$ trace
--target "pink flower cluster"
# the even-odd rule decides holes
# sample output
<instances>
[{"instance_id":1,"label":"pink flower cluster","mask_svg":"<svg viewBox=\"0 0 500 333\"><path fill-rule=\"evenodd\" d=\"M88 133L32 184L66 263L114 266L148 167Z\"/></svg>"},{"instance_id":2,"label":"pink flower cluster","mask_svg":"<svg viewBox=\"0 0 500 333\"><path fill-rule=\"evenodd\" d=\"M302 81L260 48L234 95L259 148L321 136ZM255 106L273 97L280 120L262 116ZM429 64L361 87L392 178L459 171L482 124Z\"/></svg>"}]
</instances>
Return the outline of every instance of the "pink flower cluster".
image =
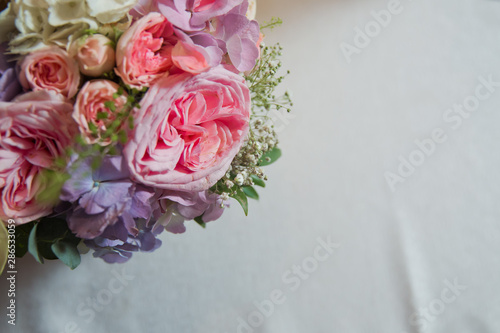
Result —
<instances>
[{"instance_id":1,"label":"pink flower cluster","mask_svg":"<svg viewBox=\"0 0 500 333\"><path fill-rule=\"evenodd\" d=\"M207 192L227 171L231 162L240 149L248 133L251 101L248 87L240 74L253 68L259 55L260 30L257 22L245 18L248 0L143 0L130 13L134 19L118 40L114 42L102 34L87 35L75 40L67 50L55 45L48 45L18 60L18 80L25 91L9 102L0 102L0 193L2 200L0 211L0 219L13 218L19 225L53 213L53 207L36 199L45 188L39 177L44 169L56 169L55 162L57 158L69 158L67 149L76 145L75 137L80 136L85 144L95 144L105 147L112 143L100 137L117 118L116 114L129 103L127 94L120 91L148 89L137 107L132 111L133 121L131 128L126 124L121 128L126 129L127 139L118 148L126 163L130 182L152 190L164 213L171 213L174 206L165 202L175 203L175 214L188 211L186 218L191 219L206 212L210 221L220 215L213 205L220 200ZM161 219L167 223L173 218L171 214Z\"/></svg>"}]
</instances>

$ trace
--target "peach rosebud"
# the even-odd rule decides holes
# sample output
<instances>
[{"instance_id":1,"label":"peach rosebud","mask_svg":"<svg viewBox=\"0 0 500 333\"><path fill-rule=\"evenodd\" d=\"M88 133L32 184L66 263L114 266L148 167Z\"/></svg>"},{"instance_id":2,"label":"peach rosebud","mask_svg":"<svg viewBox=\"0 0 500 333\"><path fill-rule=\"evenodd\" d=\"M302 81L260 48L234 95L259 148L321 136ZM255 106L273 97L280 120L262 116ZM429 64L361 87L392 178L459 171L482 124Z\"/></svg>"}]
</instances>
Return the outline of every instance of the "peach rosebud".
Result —
<instances>
[{"instance_id":1,"label":"peach rosebud","mask_svg":"<svg viewBox=\"0 0 500 333\"><path fill-rule=\"evenodd\" d=\"M84 140L90 144L98 143L102 145L110 144L110 140L99 141L100 137L100 133L104 132L109 124L116 118L115 113L106 106L106 102L112 102L116 111L119 112L127 102L126 96L122 95L115 99L113 98L113 94L117 93L119 86L114 82L106 80L93 80L85 83L78 93L74 107L73 114L73 118L76 122ZM93 133L89 126L89 122L97 128L97 132Z\"/></svg>"},{"instance_id":2,"label":"peach rosebud","mask_svg":"<svg viewBox=\"0 0 500 333\"><path fill-rule=\"evenodd\" d=\"M80 74L76 61L68 56L67 52L60 48L55 46L37 50L26 56L21 62L19 80L22 86L26 89L30 89L34 91L42 91L44 90L53 91L68 98L72 98L77 92L80 82Z\"/></svg>"},{"instance_id":3,"label":"peach rosebud","mask_svg":"<svg viewBox=\"0 0 500 333\"><path fill-rule=\"evenodd\" d=\"M70 54L77 60L81 73L88 76L95 77L101 76L103 73L111 71L114 67L115 63L115 52L112 46L112 41L103 35L98 34L91 36L84 36L73 42L71 47Z\"/></svg>"}]
</instances>

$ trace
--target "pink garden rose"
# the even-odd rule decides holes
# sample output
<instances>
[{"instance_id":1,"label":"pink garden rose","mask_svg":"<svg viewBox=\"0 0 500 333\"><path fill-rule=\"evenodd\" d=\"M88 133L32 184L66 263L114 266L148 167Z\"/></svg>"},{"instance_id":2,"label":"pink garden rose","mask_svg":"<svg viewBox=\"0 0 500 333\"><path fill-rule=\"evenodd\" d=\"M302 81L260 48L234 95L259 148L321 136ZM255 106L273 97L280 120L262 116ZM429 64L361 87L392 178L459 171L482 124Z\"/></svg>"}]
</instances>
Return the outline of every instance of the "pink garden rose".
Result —
<instances>
[{"instance_id":1,"label":"pink garden rose","mask_svg":"<svg viewBox=\"0 0 500 333\"><path fill-rule=\"evenodd\" d=\"M144 97L135 115L135 127L130 139L123 152L132 174L137 181L150 186L166 189L188 191L203 191L208 189L224 175L245 139L249 129L250 103L249 90L242 77L220 66L195 76L187 74L172 75L161 80L151 87Z\"/></svg>"},{"instance_id":2,"label":"pink garden rose","mask_svg":"<svg viewBox=\"0 0 500 333\"><path fill-rule=\"evenodd\" d=\"M171 57L172 50L176 42L172 24L164 17L158 13L150 13L137 21L122 35L118 42L116 52L117 67L116 72L126 84L137 88L148 87L169 71L173 64ZM174 39L173 43L169 42Z\"/></svg>"},{"instance_id":3,"label":"pink garden rose","mask_svg":"<svg viewBox=\"0 0 500 333\"><path fill-rule=\"evenodd\" d=\"M115 51L111 44L111 40L105 36L100 34L96 34L92 36L85 36L78 39L72 44L70 51L70 55L76 59L79 65L80 72L87 76L96 77L101 76L103 73L111 71L114 67L115 61Z\"/></svg>"},{"instance_id":4,"label":"pink garden rose","mask_svg":"<svg viewBox=\"0 0 500 333\"><path fill-rule=\"evenodd\" d=\"M163 76L167 75L174 65L181 69L196 74L209 69L207 58L210 57L203 47L194 44L187 35L177 34L171 23L160 13L153 12L139 19L124 33L118 42L116 53L117 66L116 73L128 85L136 88L149 87Z\"/></svg>"},{"instance_id":5,"label":"pink garden rose","mask_svg":"<svg viewBox=\"0 0 500 333\"><path fill-rule=\"evenodd\" d=\"M115 100L112 95L118 91L119 85L114 82L106 80L93 80L85 83L78 93L74 107L73 114L73 118L76 122L81 133L85 141L90 144L96 143L100 137L99 133L105 131L107 126L116 118L113 112L104 105L107 101L113 101L117 111L121 111L127 100L124 94ZM96 137L89 128L89 123L93 124L99 129ZM108 118L98 119L99 113L106 113ZM103 145L110 143L110 139L99 143Z\"/></svg>"},{"instance_id":6,"label":"pink garden rose","mask_svg":"<svg viewBox=\"0 0 500 333\"><path fill-rule=\"evenodd\" d=\"M76 129L71 118L72 105L64 101L62 97L52 92L42 91L28 93L17 97L13 102L0 102L0 191L1 195L0 218L5 220L11 218L18 224L26 223L47 215L52 212L52 207L36 201L36 196L43 190L39 175L41 171L52 166L54 159L65 152L65 148L72 143L72 139Z\"/></svg>"},{"instance_id":7,"label":"pink garden rose","mask_svg":"<svg viewBox=\"0 0 500 333\"><path fill-rule=\"evenodd\" d=\"M72 98L77 92L80 81L80 74L78 66L75 60L70 58L66 52L60 48L54 46L35 51L25 57L21 62L20 67L21 71L19 76L20 82L25 89L29 89L35 91L45 90L54 91L68 98Z\"/></svg>"}]
</instances>

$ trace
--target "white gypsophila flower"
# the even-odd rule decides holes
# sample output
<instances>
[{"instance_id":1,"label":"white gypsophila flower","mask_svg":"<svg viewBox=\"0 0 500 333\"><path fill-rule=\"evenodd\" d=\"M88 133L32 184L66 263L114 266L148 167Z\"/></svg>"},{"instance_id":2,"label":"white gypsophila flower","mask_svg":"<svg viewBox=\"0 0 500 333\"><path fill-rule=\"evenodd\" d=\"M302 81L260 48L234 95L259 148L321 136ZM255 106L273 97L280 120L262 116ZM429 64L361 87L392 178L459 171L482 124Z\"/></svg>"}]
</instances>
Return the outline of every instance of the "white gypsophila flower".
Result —
<instances>
[{"instance_id":1,"label":"white gypsophila flower","mask_svg":"<svg viewBox=\"0 0 500 333\"><path fill-rule=\"evenodd\" d=\"M10 53L25 54L52 44L67 49L72 41L82 35L85 29L99 30L106 24L121 21L131 22L127 12L136 4L138 0L18 0L12 0L9 5L0 15L0 28L7 33L2 36L2 41L10 40Z\"/></svg>"},{"instance_id":2,"label":"white gypsophila flower","mask_svg":"<svg viewBox=\"0 0 500 333\"><path fill-rule=\"evenodd\" d=\"M243 185L245 179L244 178L242 174L237 174L235 178L234 179L235 183L240 186Z\"/></svg>"}]
</instances>

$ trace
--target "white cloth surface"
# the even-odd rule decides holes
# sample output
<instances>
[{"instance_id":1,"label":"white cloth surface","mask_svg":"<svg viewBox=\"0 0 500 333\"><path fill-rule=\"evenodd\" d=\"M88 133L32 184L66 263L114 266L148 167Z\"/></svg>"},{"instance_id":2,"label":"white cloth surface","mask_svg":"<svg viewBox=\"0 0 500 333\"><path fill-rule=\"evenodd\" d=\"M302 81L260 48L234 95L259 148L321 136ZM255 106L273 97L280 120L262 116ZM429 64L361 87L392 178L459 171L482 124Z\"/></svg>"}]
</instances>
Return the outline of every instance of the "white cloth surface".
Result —
<instances>
[{"instance_id":1,"label":"white cloth surface","mask_svg":"<svg viewBox=\"0 0 500 333\"><path fill-rule=\"evenodd\" d=\"M283 48L284 68L292 70L284 85L294 94L294 117L277 119L283 156L279 162L266 168L270 180L259 202L252 201L248 218L235 202L219 221L208 224L205 230L191 222L185 235L162 234L163 246L152 254L136 254L126 265L109 265L87 254L75 272L55 261L38 266L29 255L18 261L16 297L17 310L16 327L7 324L6 314L8 284L4 274L0 282L1 301L0 332L67 333L71 332L218 333L421 333L500 333L500 156L497 146L500 142L500 87L490 87L492 91L458 126L457 113L447 113L455 104L472 103L476 89L486 95L488 87L479 88L481 77L500 83L500 2L491 0L400 0L401 10L348 64L340 46L343 42L354 45L356 26L362 29L374 19L371 13L388 9L388 0L267 0L258 2L258 19L262 22L279 15L285 24L267 33L267 45L279 40ZM427 142L436 128L446 137L404 181L396 184L394 193L386 181L385 172L397 173L400 157L418 159L416 139ZM331 253L317 249L319 237L339 244ZM269 305L273 290L280 290L279 304ZM294 265L304 266L308 275L292 271ZM128 280L116 280L124 269ZM88 304L89 299L97 305L93 310Z\"/></svg>"}]
</instances>

